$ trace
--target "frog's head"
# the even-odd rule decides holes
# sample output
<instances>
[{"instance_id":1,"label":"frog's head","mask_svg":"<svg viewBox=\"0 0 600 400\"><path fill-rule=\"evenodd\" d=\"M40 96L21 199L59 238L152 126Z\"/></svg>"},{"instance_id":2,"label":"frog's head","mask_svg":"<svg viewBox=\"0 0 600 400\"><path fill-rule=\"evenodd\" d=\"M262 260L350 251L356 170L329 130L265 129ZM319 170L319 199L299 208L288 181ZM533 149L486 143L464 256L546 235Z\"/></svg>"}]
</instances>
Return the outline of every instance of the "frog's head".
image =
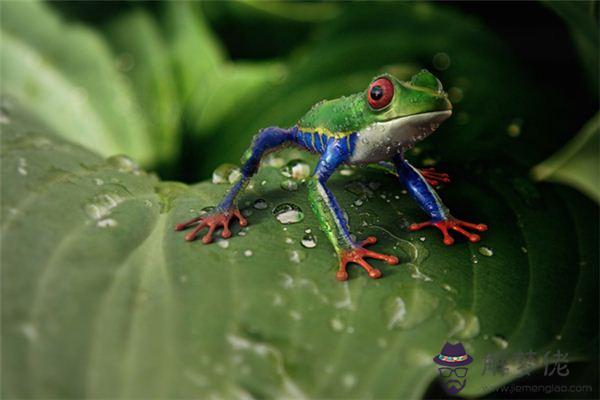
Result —
<instances>
[{"instance_id":1,"label":"frog's head","mask_svg":"<svg viewBox=\"0 0 600 400\"><path fill-rule=\"evenodd\" d=\"M433 74L423 69L408 81L404 82L390 75L383 75L374 79L364 93L364 100L370 116L371 125L364 134L372 134L375 130L379 132L379 136L390 144L404 148L412 146L416 141L421 140L433 132L439 125L451 115L452 106L439 80Z\"/></svg>"}]
</instances>

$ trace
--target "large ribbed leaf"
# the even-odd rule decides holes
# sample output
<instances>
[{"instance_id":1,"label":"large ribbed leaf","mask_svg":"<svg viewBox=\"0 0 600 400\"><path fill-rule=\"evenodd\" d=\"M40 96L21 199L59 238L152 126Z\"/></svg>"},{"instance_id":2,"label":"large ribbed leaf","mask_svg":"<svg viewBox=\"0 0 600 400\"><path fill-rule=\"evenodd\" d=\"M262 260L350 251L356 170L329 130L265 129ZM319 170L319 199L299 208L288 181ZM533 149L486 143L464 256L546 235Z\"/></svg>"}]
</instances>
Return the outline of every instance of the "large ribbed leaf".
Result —
<instances>
[{"instance_id":1,"label":"large ribbed leaf","mask_svg":"<svg viewBox=\"0 0 600 400\"><path fill-rule=\"evenodd\" d=\"M129 85L116 68L117 60L103 38L91 29L62 21L46 4L35 2L2 2L0 15L2 23L0 52L2 89L2 96L9 96L27 104L30 109L59 135L103 154L127 153L144 163L153 161L157 146L152 146L141 111Z\"/></svg>"},{"instance_id":2,"label":"large ribbed leaf","mask_svg":"<svg viewBox=\"0 0 600 400\"><path fill-rule=\"evenodd\" d=\"M460 241L446 248L435 231L407 233L406 223L423 219L423 215L390 175L357 172L350 176L335 175L329 185L348 212L351 224L359 238L373 233L381 240L374 248L396 254L402 262L394 267L375 262L385 277L374 281L354 267L346 284L334 279L336 259L307 204L305 185L292 192L282 190L280 170L264 167L240 202L249 212L250 226L229 240L208 246L185 242L173 225L218 202L228 186L206 183L190 186L160 180L140 170L126 157L105 159L50 135L20 116L18 106L2 117L1 293L2 297L2 395L7 398L123 397L127 398L256 397L320 398L351 397L415 398L422 394L437 373L432 359L446 340L461 340L474 358L465 394L480 394L516 377L519 371L512 367L505 375L481 374L486 355L504 356L531 349L539 355L526 370L542 366L545 351L569 352L569 361L584 360L597 353L598 297L598 208L579 194L550 185L536 185L509 169L452 171L454 183L440 192L457 216L488 223L490 228L479 245ZM270 210L286 201L303 209L305 218L297 224L281 225ZM316 237L317 247L305 248L299 243L309 228ZM258 209L251 205L263 198L269 207Z\"/></svg>"}]
</instances>

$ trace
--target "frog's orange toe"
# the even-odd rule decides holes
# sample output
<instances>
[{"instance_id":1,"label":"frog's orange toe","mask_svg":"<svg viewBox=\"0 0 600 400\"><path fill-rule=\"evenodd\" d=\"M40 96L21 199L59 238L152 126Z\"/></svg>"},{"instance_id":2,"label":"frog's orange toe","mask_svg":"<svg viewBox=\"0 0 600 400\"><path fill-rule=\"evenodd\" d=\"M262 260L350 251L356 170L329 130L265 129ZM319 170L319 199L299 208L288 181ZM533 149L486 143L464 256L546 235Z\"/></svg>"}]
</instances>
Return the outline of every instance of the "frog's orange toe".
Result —
<instances>
[{"instance_id":1,"label":"frog's orange toe","mask_svg":"<svg viewBox=\"0 0 600 400\"><path fill-rule=\"evenodd\" d=\"M221 236L226 239L231 237L232 233L229 227L230 222L234 217L238 219L241 226L247 226L248 224L247 220L243 217L237 208L233 208L226 211L210 213L206 215L194 218L186 222L175 225L175 230L180 231L189 227L198 222L193 231L185 235L184 239L187 241L193 241L202 229L208 226L208 231L202 238L202 243L207 244L212 243L215 230L222 228Z\"/></svg>"},{"instance_id":2,"label":"frog's orange toe","mask_svg":"<svg viewBox=\"0 0 600 400\"><path fill-rule=\"evenodd\" d=\"M363 247L373 244L377 242L377 238L370 236L361 242L359 246L349 249L343 249L339 254L340 262L340 266L336 276L337 280L344 281L348 279L347 266L348 263L354 263L360 265L367 272L369 277L375 279L381 278L382 274L380 270L372 267L369 263L365 261L365 258L372 258L386 261L388 264L393 265L398 264L399 261L397 257L376 252L369 250Z\"/></svg>"}]
</instances>

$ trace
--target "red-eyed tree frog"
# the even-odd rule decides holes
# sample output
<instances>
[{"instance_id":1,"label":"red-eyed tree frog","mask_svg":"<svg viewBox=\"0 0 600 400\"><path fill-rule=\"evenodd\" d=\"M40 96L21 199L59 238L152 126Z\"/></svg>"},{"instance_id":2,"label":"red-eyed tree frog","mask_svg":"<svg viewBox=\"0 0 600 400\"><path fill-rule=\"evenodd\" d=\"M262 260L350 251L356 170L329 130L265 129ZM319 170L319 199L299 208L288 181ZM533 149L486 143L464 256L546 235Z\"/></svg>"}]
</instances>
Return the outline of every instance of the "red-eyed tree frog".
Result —
<instances>
[{"instance_id":1,"label":"red-eyed tree frog","mask_svg":"<svg viewBox=\"0 0 600 400\"><path fill-rule=\"evenodd\" d=\"M178 231L196 225L184 238L189 241L194 240L202 229L209 228L201 241L206 244L211 243L216 230L222 228L221 236L228 239L232 235L229 225L232 218L237 218L241 226L247 226L247 221L236 206L236 198L257 171L263 155L287 145L292 145L320 155L320 159L308 183L308 195L312 210L318 218L321 227L334 247L340 261L336 279L348 280L347 263L355 263L363 267L371 278L380 278L380 270L371 266L364 258L384 260L389 264L398 264L398 257L367 250L366 246L376 243L377 239L372 236L360 241L353 240L342 209L326 184L333 172L342 164L357 165L377 164L394 172L412 197L429 216L429 221L410 225L408 230L415 231L428 226L440 229L446 246L455 243L448 231L454 231L465 236L472 242L480 241L480 236L468 230L486 231L487 225L467 222L453 217L433 188L440 182L449 182L448 175L431 170L418 170L405 159L404 152L436 130L440 124L452 115L452 106L439 80L428 71L423 70L405 82L387 74L374 78L365 91L345 97L320 102L311 108L294 126L288 128L268 127L255 135L251 145L242 158L241 174L220 203L208 214L194 218L175 227Z\"/></svg>"}]
</instances>

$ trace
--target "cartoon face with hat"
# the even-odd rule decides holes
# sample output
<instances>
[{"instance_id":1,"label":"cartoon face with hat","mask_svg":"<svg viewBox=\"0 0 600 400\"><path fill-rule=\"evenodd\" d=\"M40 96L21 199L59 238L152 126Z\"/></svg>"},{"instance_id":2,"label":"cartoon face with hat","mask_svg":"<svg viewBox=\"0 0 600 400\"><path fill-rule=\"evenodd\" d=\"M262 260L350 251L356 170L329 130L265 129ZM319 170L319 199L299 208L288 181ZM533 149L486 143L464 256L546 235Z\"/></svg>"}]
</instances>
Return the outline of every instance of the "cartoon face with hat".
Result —
<instances>
[{"instance_id":1,"label":"cartoon face with hat","mask_svg":"<svg viewBox=\"0 0 600 400\"><path fill-rule=\"evenodd\" d=\"M444 382L444 388L448 394L454 395L461 391L466 386L466 376L469 369L465 366L472 362L473 358L467 354L462 343L451 344L447 342L443 347L439 355L435 356L432 360L439 365L438 370Z\"/></svg>"}]
</instances>

